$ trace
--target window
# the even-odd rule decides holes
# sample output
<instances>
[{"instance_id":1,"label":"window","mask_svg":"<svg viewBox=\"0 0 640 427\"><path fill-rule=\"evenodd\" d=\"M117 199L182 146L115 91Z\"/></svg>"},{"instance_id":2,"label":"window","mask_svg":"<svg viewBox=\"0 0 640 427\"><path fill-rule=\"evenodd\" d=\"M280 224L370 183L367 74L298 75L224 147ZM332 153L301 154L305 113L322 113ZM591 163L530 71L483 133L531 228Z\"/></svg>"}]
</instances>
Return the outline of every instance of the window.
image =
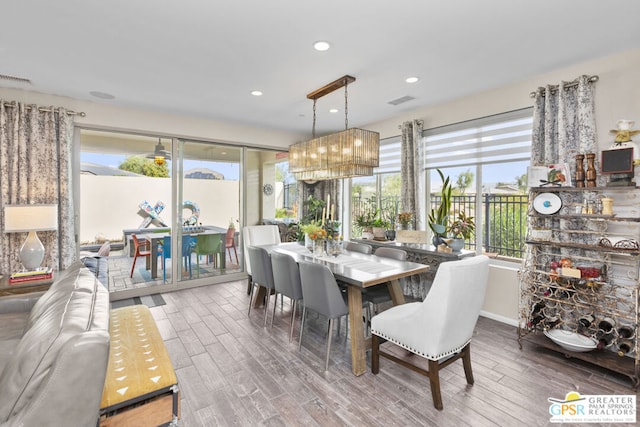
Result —
<instances>
[{"instance_id":1,"label":"window","mask_svg":"<svg viewBox=\"0 0 640 427\"><path fill-rule=\"evenodd\" d=\"M439 204L440 178L435 169L440 169L445 176L449 176L454 187L452 202L452 214L456 216L461 212L474 217L476 228L475 239L466 243L467 248L472 249L479 245L487 252L503 256L520 258L524 252L524 236L526 232L526 212L528 198L526 192L526 169L529 165L532 123L532 108L511 112L427 130L423 133L425 148L424 166L427 172L428 205L434 207Z\"/></svg>"}]
</instances>

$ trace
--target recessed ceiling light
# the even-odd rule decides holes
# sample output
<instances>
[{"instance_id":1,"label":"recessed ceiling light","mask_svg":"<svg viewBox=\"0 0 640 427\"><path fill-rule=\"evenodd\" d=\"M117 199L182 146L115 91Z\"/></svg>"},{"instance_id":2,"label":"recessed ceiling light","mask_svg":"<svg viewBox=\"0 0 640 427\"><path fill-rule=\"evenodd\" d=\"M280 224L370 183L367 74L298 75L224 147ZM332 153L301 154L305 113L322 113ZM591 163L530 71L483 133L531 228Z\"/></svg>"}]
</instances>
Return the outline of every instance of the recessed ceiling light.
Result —
<instances>
[{"instance_id":1,"label":"recessed ceiling light","mask_svg":"<svg viewBox=\"0 0 640 427\"><path fill-rule=\"evenodd\" d=\"M116 97L110 94L98 91L92 91L90 92L89 92L92 96L103 99L113 99Z\"/></svg>"},{"instance_id":2,"label":"recessed ceiling light","mask_svg":"<svg viewBox=\"0 0 640 427\"><path fill-rule=\"evenodd\" d=\"M404 80L408 83L415 83L419 81L419 78L417 77L409 77Z\"/></svg>"},{"instance_id":3,"label":"recessed ceiling light","mask_svg":"<svg viewBox=\"0 0 640 427\"><path fill-rule=\"evenodd\" d=\"M337 113L339 110L336 108L332 108L328 111L331 113Z\"/></svg>"},{"instance_id":4,"label":"recessed ceiling light","mask_svg":"<svg viewBox=\"0 0 640 427\"><path fill-rule=\"evenodd\" d=\"M313 44L314 49L318 51L325 51L329 49L331 47L330 46L329 42L325 41L318 41Z\"/></svg>"},{"instance_id":5,"label":"recessed ceiling light","mask_svg":"<svg viewBox=\"0 0 640 427\"><path fill-rule=\"evenodd\" d=\"M255 90L251 91L251 93L253 96L262 96L263 94L263 92L258 90Z\"/></svg>"}]
</instances>

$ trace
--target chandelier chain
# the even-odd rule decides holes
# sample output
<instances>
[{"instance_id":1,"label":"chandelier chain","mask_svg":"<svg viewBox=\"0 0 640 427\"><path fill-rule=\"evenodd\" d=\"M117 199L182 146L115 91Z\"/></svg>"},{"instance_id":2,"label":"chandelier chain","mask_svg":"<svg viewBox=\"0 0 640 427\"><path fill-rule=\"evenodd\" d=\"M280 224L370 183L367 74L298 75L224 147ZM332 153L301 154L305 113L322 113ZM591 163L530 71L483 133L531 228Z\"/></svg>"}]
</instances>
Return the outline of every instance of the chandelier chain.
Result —
<instances>
[{"instance_id":1,"label":"chandelier chain","mask_svg":"<svg viewBox=\"0 0 640 427\"><path fill-rule=\"evenodd\" d=\"M313 101L313 113L312 132L312 138L315 138L316 132L316 104L317 100L315 98Z\"/></svg>"},{"instance_id":2,"label":"chandelier chain","mask_svg":"<svg viewBox=\"0 0 640 427\"><path fill-rule=\"evenodd\" d=\"M348 81L346 79L345 81L345 126L345 130L349 129L348 128L348 88L347 90L348 85Z\"/></svg>"}]
</instances>

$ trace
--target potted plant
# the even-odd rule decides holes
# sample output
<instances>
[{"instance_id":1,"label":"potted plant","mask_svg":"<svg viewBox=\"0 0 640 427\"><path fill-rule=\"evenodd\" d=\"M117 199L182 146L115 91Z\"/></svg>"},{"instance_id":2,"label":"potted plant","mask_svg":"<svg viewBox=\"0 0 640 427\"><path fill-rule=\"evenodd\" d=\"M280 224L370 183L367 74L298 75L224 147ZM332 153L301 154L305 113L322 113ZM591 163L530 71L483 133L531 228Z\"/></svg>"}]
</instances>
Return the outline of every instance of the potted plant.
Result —
<instances>
[{"instance_id":1,"label":"potted plant","mask_svg":"<svg viewBox=\"0 0 640 427\"><path fill-rule=\"evenodd\" d=\"M441 191L441 201L439 206L430 210L428 217L428 223L430 228L434 234L432 242L436 248L442 243L448 229L449 219L449 214L451 206L452 185L448 176L445 179L444 175L440 169L436 169L443 183Z\"/></svg>"},{"instance_id":2,"label":"potted plant","mask_svg":"<svg viewBox=\"0 0 640 427\"><path fill-rule=\"evenodd\" d=\"M361 231L363 239L373 239L373 233L372 229L373 227L373 223L375 219L375 211L367 211L356 216L354 223L357 228Z\"/></svg>"},{"instance_id":3,"label":"potted plant","mask_svg":"<svg viewBox=\"0 0 640 427\"><path fill-rule=\"evenodd\" d=\"M475 230L475 225L473 217L466 216L465 211L460 211L457 218L449 227L449 234L452 239L449 245L453 251L458 252L464 247L465 240L469 239Z\"/></svg>"},{"instance_id":4,"label":"potted plant","mask_svg":"<svg viewBox=\"0 0 640 427\"><path fill-rule=\"evenodd\" d=\"M390 226L390 222L382 218L378 215L373 221L371 225L374 238L377 239L382 239L382 240L386 239L386 231Z\"/></svg>"}]
</instances>

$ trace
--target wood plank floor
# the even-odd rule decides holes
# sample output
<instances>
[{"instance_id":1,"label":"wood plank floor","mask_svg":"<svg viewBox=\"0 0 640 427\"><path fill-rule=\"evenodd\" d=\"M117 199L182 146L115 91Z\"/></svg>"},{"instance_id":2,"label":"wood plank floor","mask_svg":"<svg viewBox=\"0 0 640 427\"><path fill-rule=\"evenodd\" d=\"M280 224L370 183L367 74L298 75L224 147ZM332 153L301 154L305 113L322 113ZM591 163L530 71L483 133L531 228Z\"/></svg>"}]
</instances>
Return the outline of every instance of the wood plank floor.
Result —
<instances>
[{"instance_id":1,"label":"wood plank floor","mask_svg":"<svg viewBox=\"0 0 640 427\"><path fill-rule=\"evenodd\" d=\"M288 342L290 307L285 301L283 313L278 306L273 328L263 328L263 309L255 309L247 317L248 299L245 280L163 294L167 305L151 308L173 362L181 391L182 426L497 426L549 426L548 397L563 398L567 392L576 390L583 394L634 394L626 378L547 350L529 347L519 350L515 328L486 318L480 318L471 347L475 386L466 385L461 360L443 370L441 376L444 410L438 412L433 406L427 378L384 359L377 377L368 372L360 377L352 376L350 368L350 344L345 333L345 321L339 335L334 334L329 372L323 372L327 321L312 314L305 328L302 352L297 350L298 320L292 345Z\"/></svg>"}]
</instances>

